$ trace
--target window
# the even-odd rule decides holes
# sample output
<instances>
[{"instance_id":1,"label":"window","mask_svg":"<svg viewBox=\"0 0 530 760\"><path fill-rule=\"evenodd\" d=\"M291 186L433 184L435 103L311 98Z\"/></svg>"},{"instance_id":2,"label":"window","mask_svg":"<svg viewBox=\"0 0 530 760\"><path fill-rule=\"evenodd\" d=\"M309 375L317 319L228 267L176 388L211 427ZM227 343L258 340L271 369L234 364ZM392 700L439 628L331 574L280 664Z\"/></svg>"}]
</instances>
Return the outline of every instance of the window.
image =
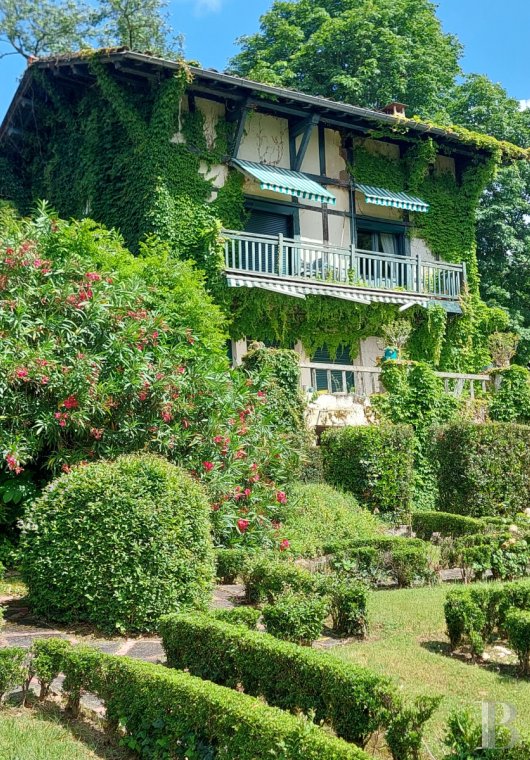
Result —
<instances>
[{"instance_id":1,"label":"window","mask_svg":"<svg viewBox=\"0 0 530 760\"><path fill-rule=\"evenodd\" d=\"M405 234L405 228L399 225L359 219L357 232L358 270L359 279L367 286L387 289L400 288L406 288L411 280L410 262L406 256L407 246ZM370 253L377 254L372 257Z\"/></svg>"},{"instance_id":2,"label":"window","mask_svg":"<svg viewBox=\"0 0 530 760\"><path fill-rule=\"evenodd\" d=\"M327 391L333 393L353 392L354 384L353 372L349 371L343 370L340 365L352 365L349 347L340 346L333 359L325 345L315 352L312 361L318 363L337 365L337 370L331 369L317 369L313 371L313 381L315 389L321 391Z\"/></svg>"},{"instance_id":3,"label":"window","mask_svg":"<svg viewBox=\"0 0 530 760\"><path fill-rule=\"evenodd\" d=\"M375 230L364 229L360 227L357 233L357 248L361 250L382 253L389 255L404 255L404 234L391 231Z\"/></svg>"}]
</instances>

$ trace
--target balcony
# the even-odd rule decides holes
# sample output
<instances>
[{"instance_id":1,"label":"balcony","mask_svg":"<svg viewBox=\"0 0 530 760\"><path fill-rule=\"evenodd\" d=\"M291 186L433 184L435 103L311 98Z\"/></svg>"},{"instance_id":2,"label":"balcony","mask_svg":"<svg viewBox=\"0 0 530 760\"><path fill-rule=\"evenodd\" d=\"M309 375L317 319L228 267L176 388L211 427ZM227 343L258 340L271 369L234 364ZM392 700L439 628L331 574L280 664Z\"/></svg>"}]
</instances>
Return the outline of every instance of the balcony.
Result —
<instances>
[{"instance_id":1,"label":"balcony","mask_svg":"<svg viewBox=\"0 0 530 760\"><path fill-rule=\"evenodd\" d=\"M359 303L382 302L401 304L403 309L416 304L426 306L433 301L439 302L449 311L460 313L459 300L466 277L465 266L424 260L418 257L388 255L353 248L337 247L317 242L296 240L281 236L260 235L227 230L222 232L224 240L225 264L229 285L261 288L303 298L307 295L328 295Z\"/></svg>"}]
</instances>

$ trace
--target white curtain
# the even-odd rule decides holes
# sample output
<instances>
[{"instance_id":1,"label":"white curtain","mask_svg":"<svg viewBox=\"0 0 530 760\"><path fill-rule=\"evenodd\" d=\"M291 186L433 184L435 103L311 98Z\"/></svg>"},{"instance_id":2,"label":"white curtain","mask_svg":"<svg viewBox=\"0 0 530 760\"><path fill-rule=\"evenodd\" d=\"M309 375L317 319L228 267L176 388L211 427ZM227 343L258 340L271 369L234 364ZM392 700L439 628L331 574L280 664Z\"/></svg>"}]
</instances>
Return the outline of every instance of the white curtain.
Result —
<instances>
[{"instance_id":1,"label":"white curtain","mask_svg":"<svg viewBox=\"0 0 530 760\"><path fill-rule=\"evenodd\" d=\"M396 244L397 240L395 236L391 234L387 233L380 233L381 245L384 253L390 255L397 255Z\"/></svg>"}]
</instances>

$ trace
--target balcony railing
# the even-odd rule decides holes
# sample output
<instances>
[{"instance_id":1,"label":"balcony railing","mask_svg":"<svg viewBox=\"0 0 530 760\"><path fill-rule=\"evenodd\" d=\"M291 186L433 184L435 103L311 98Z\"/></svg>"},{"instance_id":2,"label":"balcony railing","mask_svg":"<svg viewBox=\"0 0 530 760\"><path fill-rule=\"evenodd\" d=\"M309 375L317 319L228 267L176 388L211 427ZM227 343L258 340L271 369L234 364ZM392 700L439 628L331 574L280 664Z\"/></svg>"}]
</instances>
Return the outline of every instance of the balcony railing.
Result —
<instances>
[{"instance_id":1,"label":"balcony railing","mask_svg":"<svg viewBox=\"0 0 530 760\"><path fill-rule=\"evenodd\" d=\"M323 243L295 240L281 236L258 235L227 230L223 232L225 243L225 267L230 270L288 279L307 279L380 290L404 291L443 299L458 300L465 280L465 266L423 260L417 257L389 255L356 249L331 246Z\"/></svg>"},{"instance_id":2,"label":"balcony railing","mask_svg":"<svg viewBox=\"0 0 530 760\"><path fill-rule=\"evenodd\" d=\"M331 394L351 394L361 398L367 398L374 394L384 392L380 379L381 367L372 367L349 365L338 365L313 362L300 364L302 370L309 370L311 379L311 389L326 391ZM436 376L443 380L445 391L459 397L468 392L470 398L475 398L476 384L485 393L491 380L490 375L435 372Z\"/></svg>"}]
</instances>

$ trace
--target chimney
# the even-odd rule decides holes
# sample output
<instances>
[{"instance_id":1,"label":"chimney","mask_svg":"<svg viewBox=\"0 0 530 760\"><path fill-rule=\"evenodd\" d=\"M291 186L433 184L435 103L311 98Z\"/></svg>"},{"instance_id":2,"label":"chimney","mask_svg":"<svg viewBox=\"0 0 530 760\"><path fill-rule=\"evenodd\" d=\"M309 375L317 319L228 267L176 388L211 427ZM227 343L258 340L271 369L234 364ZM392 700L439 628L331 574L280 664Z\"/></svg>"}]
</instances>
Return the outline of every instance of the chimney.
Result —
<instances>
[{"instance_id":1,"label":"chimney","mask_svg":"<svg viewBox=\"0 0 530 760\"><path fill-rule=\"evenodd\" d=\"M380 110L384 113L393 116L400 117L404 117L406 116L405 112L408 105L398 102L391 102Z\"/></svg>"}]
</instances>

